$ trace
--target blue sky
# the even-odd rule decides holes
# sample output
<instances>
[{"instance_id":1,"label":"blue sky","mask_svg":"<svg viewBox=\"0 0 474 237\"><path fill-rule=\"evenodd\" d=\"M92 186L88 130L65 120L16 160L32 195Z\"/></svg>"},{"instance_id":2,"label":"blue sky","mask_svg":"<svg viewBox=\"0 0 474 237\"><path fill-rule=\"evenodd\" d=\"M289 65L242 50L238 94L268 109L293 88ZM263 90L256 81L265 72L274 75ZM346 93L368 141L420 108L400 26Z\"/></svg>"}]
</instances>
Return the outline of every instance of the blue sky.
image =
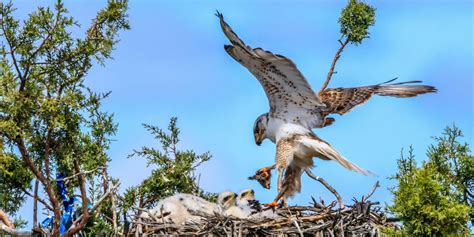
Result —
<instances>
[{"instance_id":1,"label":"blue sky","mask_svg":"<svg viewBox=\"0 0 474 237\"><path fill-rule=\"evenodd\" d=\"M113 54L114 60L107 62L105 67L95 66L87 76L87 83L96 91L112 91L111 95L104 103L104 110L115 113L115 121L119 124L118 131L109 153L111 158L110 173L121 180L121 189L138 184L151 173L144 160L125 158L136 148L158 145L140 124L147 123L166 127L170 117L177 116L182 133L180 148L213 153L213 159L200 167L202 189L214 192L229 190L237 191L249 187L255 188L258 199L268 202L276 195L275 186L269 191L246 179L257 169L273 163L275 146L268 140L259 147L254 144L252 130L255 118L268 110L267 99L257 80L244 68L225 53L223 45L229 43L221 31L214 13L216 9L223 13L228 23L247 44L284 55L293 60L315 90L319 89L328 71L332 59L338 47L339 30L338 17L347 1L172 1L131 1L129 11L131 30L121 33L121 40ZM370 29L371 37L358 46L348 46L338 63L330 87L346 87L375 84L397 77L400 81L421 80L438 88L440 92L409 99L374 97L365 105L344 116L336 116L336 123L329 127L314 131L322 138L329 142L348 159L362 167L376 173L379 177L367 177L346 170L334 162L315 161L314 173L323 177L338 190L346 202L369 192L373 184L379 179L381 187L373 196L373 200L390 203L391 196L387 188L395 184L386 178L396 172L396 162L401 150L413 144L417 160L423 160L432 136L440 135L445 126L455 123L463 130L466 142L473 144L474 120L473 95L473 46L472 5L471 1L367 1L377 8L375 26ZM105 1L65 1L71 13L85 28ZM289 203L307 204L312 196L331 201L335 198L320 184L304 177L302 192ZM38 2L21 0L15 2L18 17L23 17L38 6ZM21 210L20 215L31 221L31 201ZM52 1L41 1L44 6Z\"/></svg>"}]
</instances>

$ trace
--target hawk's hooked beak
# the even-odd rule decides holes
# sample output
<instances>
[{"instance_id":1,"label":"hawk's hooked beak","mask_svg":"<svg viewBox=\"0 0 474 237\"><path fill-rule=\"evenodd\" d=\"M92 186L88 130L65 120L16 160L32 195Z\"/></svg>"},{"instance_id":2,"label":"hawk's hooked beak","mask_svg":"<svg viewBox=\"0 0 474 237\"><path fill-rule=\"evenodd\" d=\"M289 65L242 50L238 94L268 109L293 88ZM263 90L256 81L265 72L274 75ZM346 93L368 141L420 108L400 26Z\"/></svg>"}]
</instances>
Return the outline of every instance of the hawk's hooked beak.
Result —
<instances>
[{"instance_id":1,"label":"hawk's hooked beak","mask_svg":"<svg viewBox=\"0 0 474 237\"><path fill-rule=\"evenodd\" d=\"M255 133L254 136L255 141L256 145L260 146L262 144L263 138L263 134L257 133Z\"/></svg>"}]
</instances>

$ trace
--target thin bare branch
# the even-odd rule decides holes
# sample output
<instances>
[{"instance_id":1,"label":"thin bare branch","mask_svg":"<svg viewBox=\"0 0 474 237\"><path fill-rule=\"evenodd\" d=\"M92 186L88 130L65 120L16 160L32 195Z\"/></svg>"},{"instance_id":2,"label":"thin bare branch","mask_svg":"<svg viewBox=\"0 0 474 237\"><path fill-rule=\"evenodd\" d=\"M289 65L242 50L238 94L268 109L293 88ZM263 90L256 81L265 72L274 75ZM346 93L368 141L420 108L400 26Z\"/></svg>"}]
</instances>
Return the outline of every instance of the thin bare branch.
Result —
<instances>
[{"instance_id":1,"label":"thin bare branch","mask_svg":"<svg viewBox=\"0 0 474 237\"><path fill-rule=\"evenodd\" d=\"M368 194L362 198L362 202L366 202L373 194L378 187L380 187L379 182L380 181L376 181L376 182L373 187L370 193Z\"/></svg>"},{"instance_id":2,"label":"thin bare branch","mask_svg":"<svg viewBox=\"0 0 474 237\"><path fill-rule=\"evenodd\" d=\"M338 200L341 210L342 209L345 207L343 201L341 197L335 189L327 183L324 179L319 176L314 175L311 170L307 169L305 171L308 176L315 180L320 182L321 183L330 191L335 195L337 200Z\"/></svg>"},{"instance_id":3,"label":"thin bare branch","mask_svg":"<svg viewBox=\"0 0 474 237\"><path fill-rule=\"evenodd\" d=\"M44 205L48 210L53 211L53 209L50 204L49 204L43 199L34 194L31 193L27 190L22 188L22 191L27 195L31 197L35 200L38 201ZM35 188L35 192L37 195L37 185ZM36 180L35 183L37 182Z\"/></svg>"},{"instance_id":4,"label":"thin bare branch","mask_svg":"<svg viewBox=\"0 0 474 237\"><path fill-rule=\"evenodd\" d=\"M342 38L338 40L338 41L341 45L336 54L333 60L329 71L327 77L318 94L321 95L324 90L325 90L329 83L333 74L334 74L334 70L337 62L341 55L345 47L349 42L349 40L347 37L346 39L343 43L341 40Z\"/></svg>"},{"instance_id":5,"label":"thin bare branch","mask_svg":"<svg viewBox=\"0 0 474 237\"><path fill-rule=\"evenodd\" d=\"M84 175L95 172L96 171L100 169L101 169L105 168L102 166L98 166L100 167L97 167L91 170L85 171L81 171L78 173L76 173L70 176L63 178L54 180L57 181L66 181L74 178L80 175Z\"/></svg>"}]
</instances>

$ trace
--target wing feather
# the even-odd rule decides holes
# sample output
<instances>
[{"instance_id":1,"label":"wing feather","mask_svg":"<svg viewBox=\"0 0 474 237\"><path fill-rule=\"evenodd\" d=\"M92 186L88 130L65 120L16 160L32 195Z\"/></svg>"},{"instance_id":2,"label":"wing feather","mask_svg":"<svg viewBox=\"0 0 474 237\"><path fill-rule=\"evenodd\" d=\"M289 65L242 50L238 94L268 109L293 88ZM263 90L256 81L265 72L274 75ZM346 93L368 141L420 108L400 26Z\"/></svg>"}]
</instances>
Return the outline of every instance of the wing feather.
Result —
<instances>
[{"instance_id":1,"label":"wing feather","mask_svg":"<svg viewBox=\"0 0 474 237\"><path fill-rule=\"evenodd\" d=\"M225 21L222 14L216 13L220 20L221 27L224 33L231 43L231 45L226 45L225 49L228 54L245 67L255 76L262 86L269 101L270 107L270 116L282 119L288 122L298 123L310 127L321 122L320 109L325 107L318 95L316 95L307 81L292 61L286 57L266 51L260 48L252 48L246 45L233 31Z\"/></svg>"},{"instance_id":2,"label":"wing feather","mask_svg":"<svg viewBox=\"0 0 474 237\"><path fill-rule=\"evenodd\" d=\"M327 108L326 107L325 115L332 113L336 113L342 115L349 112L356 107L365 103L374 95L398 97L399 98L405 98L414 97L421 94L437 92L435 87L423 85L414 85L417 83L421 83L421 81L413 81L394 83L388 84L396 79L396 78L387 82L375 85L350 88L337 88L324 90L321 94L322 101L326 104Z\"/></svg>"}]
</instances>

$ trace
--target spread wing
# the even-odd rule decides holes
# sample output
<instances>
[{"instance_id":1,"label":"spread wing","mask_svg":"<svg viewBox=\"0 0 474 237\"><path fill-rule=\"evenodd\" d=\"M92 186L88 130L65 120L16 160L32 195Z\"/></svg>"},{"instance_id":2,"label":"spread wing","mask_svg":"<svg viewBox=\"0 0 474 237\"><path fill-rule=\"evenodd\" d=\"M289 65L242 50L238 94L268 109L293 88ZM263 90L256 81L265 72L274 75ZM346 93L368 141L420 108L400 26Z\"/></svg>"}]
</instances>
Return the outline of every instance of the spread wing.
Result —
<instances>
[{"instance_id":1,"label":"spread wing","mask_svg":"<svg viewBox=\"0 0 474 237\"><path fill-rule=\"evenodd\" d=\"M225 51L237 61L248 69L257 79L263 87L270 104L270 115L290 122L299 123L307 126L311 126L320 122L320 109L325 107L321 100L313 91L304 77L291 60L283 56L271 53L260 48L252 48L248 46L235 34L227 23L223 20L223 15L218 12L216 15L220 18L220 22L223 32L230 41L232 45L225 45Z\"/></svg>"},{"instance_id":2,"label":"spread wing","mask_svg":"<svg viewBox=\"0 0 474 237\"><path fill-rule=\"evenodd\" d=\"M396 80L396 78L387 82L375 85L369 86L349 88L343 88L327 89L322 92L320 96L327 107L325 113L325 114L336 113L342 115L349 112L354 108L367 102L374 94L384 96L389 96L401 98L405 98L414 97L421 94L436 92L437 91L435 87L423 85L414 85L422 81L412 81L388 84Z\"/></svg>"}]
</instances>

